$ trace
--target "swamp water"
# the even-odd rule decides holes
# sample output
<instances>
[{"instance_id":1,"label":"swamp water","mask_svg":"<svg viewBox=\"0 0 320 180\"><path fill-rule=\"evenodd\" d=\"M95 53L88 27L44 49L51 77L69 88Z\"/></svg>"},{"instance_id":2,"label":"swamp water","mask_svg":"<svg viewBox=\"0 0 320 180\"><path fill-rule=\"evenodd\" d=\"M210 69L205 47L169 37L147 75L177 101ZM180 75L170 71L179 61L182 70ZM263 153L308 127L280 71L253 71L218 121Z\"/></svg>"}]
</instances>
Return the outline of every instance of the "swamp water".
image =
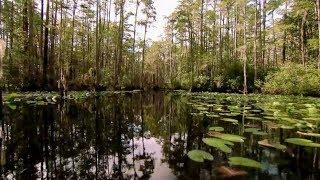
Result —
<instances>
[{"instance_id":1,"label":"swamp water","mask_svg":"<svg viewBox=\"0 0 320 180\"><path fill-rule=\"evenodd\" d=\"M132 92L134 93L102 93L96 97L87 93L77 93L64 101L58 101L54 95L7 95L3 111L4 117L2 121L0 130L1 136L0 170L2 179L31 179L40 178L63 179L216 179L232 177L236 179L320 179L320 133L320 99L312 98L253 95L246 96L227 94L177 92L173 93L156 92L148 93Z\"/></svg>"}]
</instances>

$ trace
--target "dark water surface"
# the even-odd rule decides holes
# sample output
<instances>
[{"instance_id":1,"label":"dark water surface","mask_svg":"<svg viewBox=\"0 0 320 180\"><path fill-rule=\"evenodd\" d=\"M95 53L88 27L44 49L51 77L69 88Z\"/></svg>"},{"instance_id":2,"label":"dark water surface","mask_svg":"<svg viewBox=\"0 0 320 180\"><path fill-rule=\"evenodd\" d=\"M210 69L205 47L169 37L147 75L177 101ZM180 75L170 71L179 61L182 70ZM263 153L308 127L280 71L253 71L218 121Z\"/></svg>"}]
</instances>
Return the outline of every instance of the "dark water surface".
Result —
<instances>
[{"instance_id":1,"label":"dark water surface","mask_svg":"<svg viewBox=\"0 0 320 180\"><path fill-rule=\"evenodd\" d=\"M288 145L286 152L260 146L256 142L265 138L245 133L244 129L248 127L257 127L267 132L267 138L284 143L285 137L296 137L295 130L286 130L274 128L273 118L284 117L291 118L297 125L303 117L316 118L320 104L314 103L313 116L304 113L310 103L315 101L311 99L298 104L295 99L273 100L261 103L255 97L243 99L239 96L207 96L199 94L193 95L182 93L166 93L162 92L138 93L105 93L97 97L90 97L86 99L68 100L55 103L43 103L39 105L31 103L21 103L14 107L4 106L4 118L1 123L1 174L3 179L34 179L39 178L62 179L204 179L215 179L229 176L218 170L222 166L228 167L228 157L239 156L250 158L262 163L262 169L258 170L250 168L236 167L249 172L247 176L234 178L238 179L320 179L318 150L311 148L301 148ZM225 132L245 136L246 142L235 144L231 154L224 153L203 143L202 138L206 137L210 126L220 126L225 128ZM215 156L213 162L196 163L188 158L187 153L194 149L203 149ZM305 122L306 128L311 127L314 131L318 131L318 125L314 119L311 123ZM200 107L207 107L206 113L217 114L216 118L201 114ZM231 123L220 119L233 116L240 123ZM294 109L293 113L288 111L288 100ZM283 121L282 124L289 125Z\"/></svg>"}]
</instances>

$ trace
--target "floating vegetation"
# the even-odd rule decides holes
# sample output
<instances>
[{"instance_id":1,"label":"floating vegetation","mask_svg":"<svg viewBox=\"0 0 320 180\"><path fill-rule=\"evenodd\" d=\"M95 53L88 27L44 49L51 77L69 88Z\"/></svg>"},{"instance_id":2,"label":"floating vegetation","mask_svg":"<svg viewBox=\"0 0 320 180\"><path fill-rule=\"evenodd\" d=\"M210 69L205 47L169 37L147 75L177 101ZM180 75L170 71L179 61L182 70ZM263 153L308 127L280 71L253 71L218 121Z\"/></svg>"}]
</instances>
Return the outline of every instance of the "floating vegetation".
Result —
<instances>
[{"instance_id":1,"label":"floating vegetation","mask_svg":"<svg viewBox=\"0 0 320 180\"><path fill-rule=\"evenodd\" d=\"M281 144L277 142L278 143L271 142L267 139L260 141L257 143L261 146L272 148L277 149L282 151L286 150L286 146Z\"/></svg>"},{"instance_id":2,"label":"floating vegetation","mask_svg":"<svg viewBox=\"0 0 320 180\"><path fill-rule=\"evenodd\" d=\"M296 145L300 146L311 147L316 147L316 148L320 147L320 144L316 143L315 143L312 141L307 139L297 138L288 138L290 139L286 139L285 142Z\"/></svg>"},{"instance_id":3,"label":"floating vegetation","mask_svg":"<svg viewBox=\"0 0 320 180\"><path fill-rule=\"evenodd\" d=\"M232 166L241 166L255 168L261 169L262 168L262 164L261 163L251 159L240 157L230 157L229 160L229 164Z\"/></svg>"},{"instance_id":4,"label":"floating vegetation","mask_svg":"<svg viewBox=\"0 0 320 180\"><path fill-rule=\"evenodd\" d=\"M220 132L224 131L224 128L222 127L215 126L217 127L210 127L209 130L212 131Z\"/></svg>"},{"instance_id":5,"label":"floating vegetation","mask_svg":"<svg viewBox=\"0 0 320 180\"><path fill-rule=\"evenodd\" d=\"M188 154L187 154L190 159L196 162L202 163L203 162L206 160L212 161L213 160L213 156L209 153L201 150L191 150L193 151L189 151Z\"/></svg>"},{"instance_id":6,"label":"floating vegetation","mask_svg":"<svg viewBox=\"0 0 320 180\"><path fill-rule=\"evenodd\" d=\"M231 153L232 149L228 146L233 146L234 144L232 142L221 139L215 138L205 138L201 140L203 141L203 142L208 145L212 147L214 147L226 153Z\"/></svg>"},{"instance_id":7,"label":"floating vegetation","mask_svg":"<svg viewBox=\"0 0 320 180\"><path fill-rule=\"evenodd\" d=\"M244 176L248 174L246 171L234 169L230 167L222 166L220 168L219 166L216 170L221 176L223 179L226 178L230 178L240 176Z\"/></svg>"},{"instance_id":8,"label":"floating vegetation","mask_svg":"<svg viewBox=\"0 0 320 180\"><path fill-rule=\"evenodd\" d=\"M210 118L219 118L221 116L216 114L211 113L207 113L206 116Z\"/></svg>"},{"instance_id":9,"label":"floating vegetation","mask_svg":"<svg viewBox=\"0 0 320 180\"><path fill-rule=\"evenodd\" d=\"M257 128L248 128L244 130L244 131L248 133L251 133L261 130Z\"/></svg>"},{"instance_id":10,"label":"floating vegetation","mask_svg":"<svg viewBox=\"0 0 320 180\"><path fill-rule=\"evenodd\" d=\"M221 121L228 122L235 124L238 124L238 120L229 118L222 118Z\"/></svg>"},{"instance_id":11,"label":"floating vegetation","mask_svg":"<svg viewBox=\"0 0 320 180\"><path fill-rule=\"evenodd\" d=\"M320 138L320 134L318 133L307 132L303 132L297 131L297 135L298 134L303 136L314 137Z\"/></svg>"},{"instance_id":12,"label":"floating vegetation","mask_svg":"<svg viewBox=\"0 0 320 180\"><path fill-rule=\"evenodd\" d=\"M225 134L217 132L210 133L209 131L209 135L213 137L219 138L227 141L236 142L242 143L247 138L238 135L230 134Z\"/></svg>"}]
</instances>

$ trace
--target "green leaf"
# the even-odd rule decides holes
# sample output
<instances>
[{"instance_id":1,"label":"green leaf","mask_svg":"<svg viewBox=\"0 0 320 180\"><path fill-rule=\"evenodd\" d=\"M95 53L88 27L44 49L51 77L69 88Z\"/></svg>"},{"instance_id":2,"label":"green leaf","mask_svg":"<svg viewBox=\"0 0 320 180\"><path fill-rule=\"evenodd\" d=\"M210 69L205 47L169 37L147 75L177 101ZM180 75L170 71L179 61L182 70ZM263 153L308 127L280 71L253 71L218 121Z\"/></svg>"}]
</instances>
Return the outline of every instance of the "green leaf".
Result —
<instances>
[{"instance_id":1,"label":"green leaf","mask_svg":"<svg viewBox=\"0 0 320 180\"><path fill-rule=\"evenodd\" d=\"M221 139L215 138L205 138L201 140L203 141L203 142L208 145L212 147L214 147L226 153L231 153L232 149L229 146L231 146L235 145L232 142ZM226 145L230 145L228 146Z\"/></svg>"},{"instance_id":2,"label":"green leaf","mask_svg":"<svg viewBox=\"0 0 320 180\"><path fill-rule=\"evenodd\" d=\"M211 154L201 150L191 150L193 151L189 151L188 154L187 154L190 159L196 162L200 162L201 163L205 161L203 160L207 160L211 161L213 160L213 156Z\"/></svg>"},{"instance_id":3,"label":"green leaf","mask_svg":"<svg viewBox=\"0 0 320 180\"><path fill-rule=\"evenodd\" d=\"M286 139L285 142L296 145L300 146L311 147L316 147L316 148L320 147L320 144L316 143L315 143L312 141L307 139L297 138L288 138L290 139Z\"/></svg>"},{"instance_id":4,"label":"green leaf","mask_svg":"<svg viewBox=\"0 0 320 180\"><path fill-rule=\"evenodd\" d=\"M271 142L267 139L260 141L257 143L261 146L272 148L273 148L284 151L286 148L286 146L279 143L275 143Z\"/></svg>"},{"instance_id":5,"label":"green leaf","mask_svg":"<svg viewBox=\"0 0 320 180\"><path fill-rule=\"evenodd\" d=\"M15 104L9 103L8 106L10 109L15 110L17 107Z\"/></svg>"},{"instance_id":6,"label":"green leaf","mask_svg":"<svg viewBox=\"0 0 320 180\"><path fill-rule=\"evenodd\" d=\"M238 120L229 118L225 118L221 119L222 121L229 122L236 124L238 124Z\"/></svg>"},{"instance_id":7,"label":"green leaf","mask_svg":"<svg viewBox=\"0 0 320 180\"><path fill-rule=\"evenodd\" d=\"M234 142L239 142L241 143L245 141L243 140L247 138L237 135L230 134L214 133L209 134L214 137L229 141Z\"/></svg>"},{"instance_id":8,"label":"green leaf","mask_svg":"<svg viewBox=\"0 0 320 180\"><path fill-rule=\"evenodd\" d=\"M244 131L248 133L251 133L261 130L257 128L248 128L244 130Z\"/></svg>"},{"instance_id":9,"label":"green leaf","mask_svg":"<svg viewBox=\"0 0 320 180\"><path fill-rule=\"evenodd\" d=\"M211 131L220 132L224 131L224 128L222 127L210 127L209 130Z\"/></svg>"},{"instance_id":10,"label":"green leaf","mask_svg":"<svg viewBox=\"0 0 320 180\"><path fill-rule=\"evenodd\" d=\"M229 159L229 164L233 166L242 166L256 168L261 169L262 165L261 163L251 159L240 157L232 157L230 158Z\"/></svg>"}]
</instances>

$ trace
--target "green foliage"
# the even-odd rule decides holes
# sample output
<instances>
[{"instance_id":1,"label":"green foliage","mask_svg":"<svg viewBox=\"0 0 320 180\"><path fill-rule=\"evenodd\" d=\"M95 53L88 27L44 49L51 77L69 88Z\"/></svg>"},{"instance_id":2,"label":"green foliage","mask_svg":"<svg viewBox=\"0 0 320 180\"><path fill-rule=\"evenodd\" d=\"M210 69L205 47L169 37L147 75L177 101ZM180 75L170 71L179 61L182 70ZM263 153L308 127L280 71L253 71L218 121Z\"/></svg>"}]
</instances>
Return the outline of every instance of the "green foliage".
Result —
<instances>
[{"instance_id":1,"label":"green foliage","mask_svg":"<svg viewBox=\"0 0 320 180\"><path fill-rule=\"evenodd\" d=\"M203 141L203 142L208 145L212 147L214 147L226 153L231 153L232 149L228 146L232 146L235 145L231 142L226 140L215 138L205 138L201 140Z\"/></svg>"},{"instance_id":2,"label":"green foliage","mask_svg":"<svg viewBox=\"0 0 320 180\"><path fill-rule=\"evenodd\" d=\"M207 160L211 161L213 160L213 156L211 154L201 150L191 150L193 151L189 151L188 154L187 154L190 159L196 162L202 163L203 162L205 161L203 160Z\"/></svg>"},{"instance_id":3,"label":"green foliage","mask_svg":"<svg viewBox=\"0 0 320 180\"><path fill-rule=\"evenodd\" d=\"M262 164L261 163L251 159L240 157L233 157L229 158L229 164L233 166L241 166L255 168L260 169L262 168Z\"/></svg>"},{"instance_id":4,"label":"green foliage","mask_svg":"<svg viewBox=\"0 0 320 180\"><path fill-rule=\"evenodd\" d=\"M305 95L320 96L320 70L310 67L304 67L301 65L293 64L289 64L279 69L281 70L274 72L276 73L271 73L267 76L265 85L264 85L263 89L265 93L276 94L299 95Z\"/></svg>"},{"instance_id":5,"label":"green foliage","mask_svg":"<svg viewBox=\"0 0 320 180\"><path fill-rule=\"evenodd\" d=\"M311 147L318 147L316 148L320 147L320 144L316 143L315 143L312 141L307 139L297 138L291 138L284 140L288 143L300 146Z\"/></svg>"}]
</instances>

